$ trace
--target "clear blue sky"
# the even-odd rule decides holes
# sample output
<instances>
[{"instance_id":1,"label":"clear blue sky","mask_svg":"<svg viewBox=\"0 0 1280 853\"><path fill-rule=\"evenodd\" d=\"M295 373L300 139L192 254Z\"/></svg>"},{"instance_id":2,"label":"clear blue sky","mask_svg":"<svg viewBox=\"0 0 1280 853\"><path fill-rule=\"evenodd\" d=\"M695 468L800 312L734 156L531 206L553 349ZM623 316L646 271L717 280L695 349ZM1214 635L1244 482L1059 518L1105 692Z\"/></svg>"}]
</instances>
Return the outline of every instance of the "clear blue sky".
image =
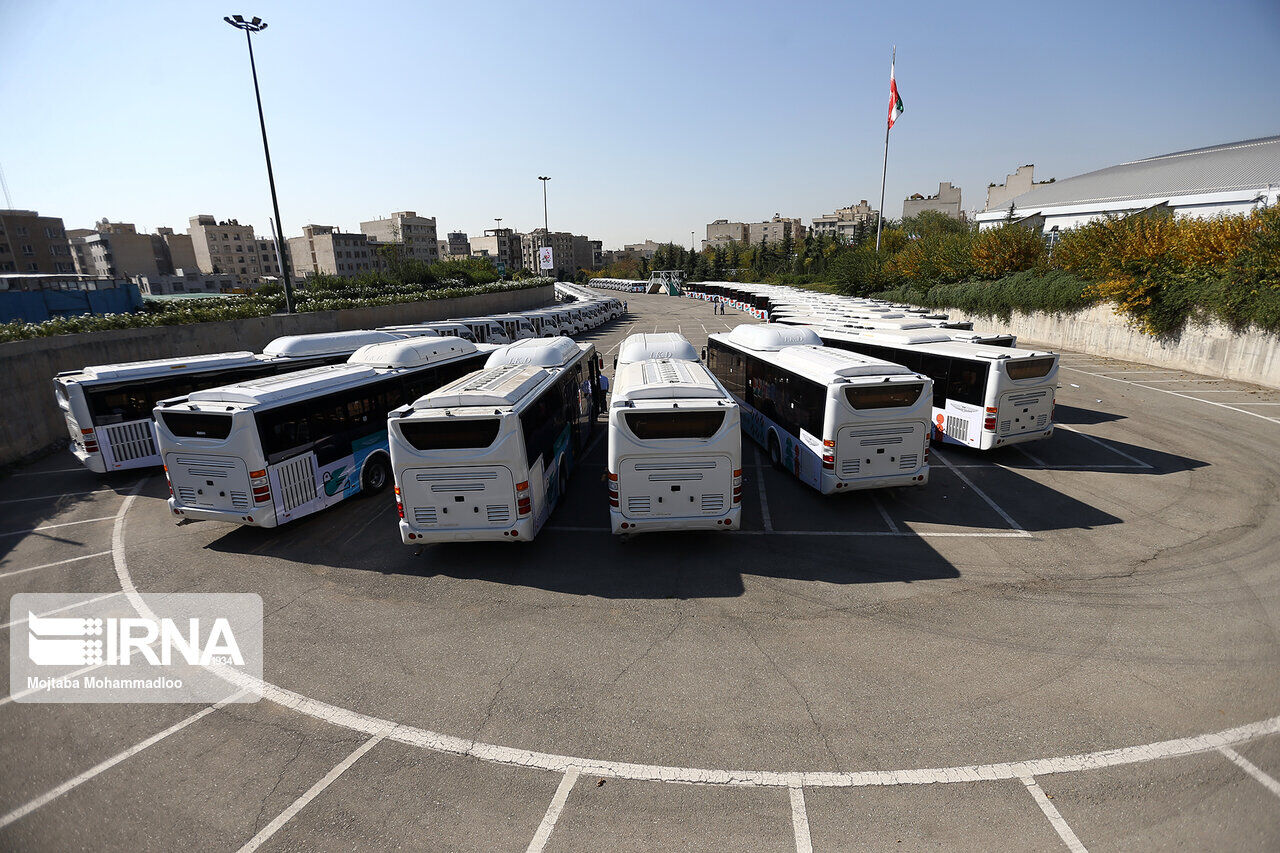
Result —
<instances>
[{"instance_id":1,"label":"clear blue sky","mask_svg":"<svg viewBox=\"0 0 1280 853\"><path fill-rule=\"evenodd\" d=\"M405 208L437 217L439 229L478 233L500 215L504 225L528 231L543 221L538 175L550 175L550 226L604 239L607 248L647 238L685 242L713 219L760 220L775 213L810 218L879 193L890 46L898 44L898 82L907 109L893 133L885 207L896 218L906 194L934 192L940 179L959 184L967 209L982 207L987 184L1032 161L1038 178L1063 177L1133 158L1280 132L1280 2L869 3L639 2L255 3L83 3L0 0L0 157L14 206L62 216L68 227L88 227L100 217L183 230L196 212L240 219L267 233L270 208L243 35L221 22L223 13L256 13L271 25L255 42L286 234L311 221L357 230L359 221Z\"/></svg>"}]
</instances>

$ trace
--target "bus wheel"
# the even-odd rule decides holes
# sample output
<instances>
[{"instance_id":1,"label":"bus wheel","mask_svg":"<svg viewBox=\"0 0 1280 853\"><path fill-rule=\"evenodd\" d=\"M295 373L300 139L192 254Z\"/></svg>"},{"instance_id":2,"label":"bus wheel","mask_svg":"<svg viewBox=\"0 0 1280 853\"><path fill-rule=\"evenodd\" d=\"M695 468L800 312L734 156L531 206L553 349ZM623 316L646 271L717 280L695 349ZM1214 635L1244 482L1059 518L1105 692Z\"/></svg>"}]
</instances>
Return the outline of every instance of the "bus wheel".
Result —
<instances>
[{"instance_id":1,"label":"bus wheel","mask_svg":"<svg viewBox=\"0 0 1280 853\"><path fill-rule=\"evenodd\" d=\"M782 462L780 446L776 433L770 432L769 437L769 453L772 464L774 468L781 470L783 466Z\"/></svg>"},{"instance_id":2,"label":"bus wheel","mask_svg":"<svg viewBox=\"0 0 1280 853\"><path fill-rule=\"evenodd\" d=\"M361 478L361 485L362 491L368 494L375 494L385 489L391 478L391 472L389 464L384 455L378 454L368 460L364 466Z\"/></svg>"}]
</instances>

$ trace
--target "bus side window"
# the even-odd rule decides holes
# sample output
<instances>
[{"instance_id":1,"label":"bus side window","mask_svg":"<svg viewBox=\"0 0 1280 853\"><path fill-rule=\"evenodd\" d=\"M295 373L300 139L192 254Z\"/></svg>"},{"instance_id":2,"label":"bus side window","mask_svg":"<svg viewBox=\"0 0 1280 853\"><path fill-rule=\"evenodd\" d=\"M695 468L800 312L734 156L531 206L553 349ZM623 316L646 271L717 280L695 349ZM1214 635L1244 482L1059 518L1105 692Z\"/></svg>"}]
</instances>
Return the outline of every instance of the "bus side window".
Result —
<instances>
[{"instance_id":1,"label":"bus side window","mask_svg":"<svg viewBox=\"0 0 1280 853\"><path fill-rule=\"evenodd\" d=\"M933 379L933 407L938 408L945 408L945 404L948 394L948 385L951 359L947 357L922 353L918 370Z\"/></svg>"}]
</instances>

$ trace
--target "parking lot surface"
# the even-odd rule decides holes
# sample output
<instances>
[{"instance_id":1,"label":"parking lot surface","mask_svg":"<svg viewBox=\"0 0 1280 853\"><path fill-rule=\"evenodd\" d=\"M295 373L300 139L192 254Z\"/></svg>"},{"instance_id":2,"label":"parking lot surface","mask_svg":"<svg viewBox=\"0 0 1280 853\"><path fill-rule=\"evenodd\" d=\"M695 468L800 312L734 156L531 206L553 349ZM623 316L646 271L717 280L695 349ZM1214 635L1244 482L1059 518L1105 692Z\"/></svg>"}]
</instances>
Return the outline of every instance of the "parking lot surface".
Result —
<instances>
[{"instance_id":1,"label":"parking lot surface","mask_svg":"<svg viewBox=\"0 0 1280 853\"><path fill-rule=\"evenodd\" d=\"M936 446L928 486L823 497L778 470L744 437L743 530L726 533L613 537L608 529L603 420L560 505L534 543L402 546L390 496L358 498L274 530L171 521L159 472L98 478L59 453L6 478L0 509L0 591L83 593L86 601L134 592L256 592L263 598L266 657L262 701L245 705L43 705L0 700L0 849L397 849L498 850L1191 849L1256 850L1280 847L1280 453L1280 391L1064 352L1052 439L982 454ZM708 335L754 319L684 298L628 295L629 315L586 334L610 364L623 337L639 331L679 331L700 348Z\"/></svg>"}]
</instances>

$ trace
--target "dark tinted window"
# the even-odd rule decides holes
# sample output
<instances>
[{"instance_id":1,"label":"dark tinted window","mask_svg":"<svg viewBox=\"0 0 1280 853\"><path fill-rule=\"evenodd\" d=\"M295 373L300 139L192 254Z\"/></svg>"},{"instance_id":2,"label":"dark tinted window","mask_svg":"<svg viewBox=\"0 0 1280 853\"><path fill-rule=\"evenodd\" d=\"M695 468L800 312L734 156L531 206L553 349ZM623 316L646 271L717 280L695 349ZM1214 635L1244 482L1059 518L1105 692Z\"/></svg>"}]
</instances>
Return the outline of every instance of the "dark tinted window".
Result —
<instances>
[{"instance_id":1,"label":"dark tinted window","mask_svg":"<svg viewBox=\"0 0 1280 853\"><path fill-rule=\"evenodd\" d=\"M668 412L636 412L624 414L629 429L641 440L665 439L702 439L709 438L718 432L725 419L725 413L721 411L672 411Z\"/></svg>"},{"instance_id":2,"label":"dark tinted window","mask_svg":"<svg viewBox=\"0 0 1280 853\"><path fill-rule=\"evenodd\" d=\"M979 406L985 405L985 397L988 363L959 358L952 358L950 368L948 386L946 396L950 399Z\"/></svg>"},{"instance_id":3,"label":"dark tinted window","mask_svg":"<svg viewBox=\"0 0 1280 853\"><path fill-rule=\"evenodd\" d=\"M492 444L499 431L500 419L496 418L477 419L442 418L427 420L400 420L400 430L410 445L419 450L442 450L472 448L484 448Z\"/></svg>"},{"instance_id":4,"label":"dark tinted window","mask_svg":"<svg viewBox=\"0 0 1280 853\"><path fill-rule=\"evenodd\" d=\"M852 407L859 410L904 407L914 405L918 400L923 389L923 383L883 383L875 385L852 386L845 389L845 396Z\"/></svg>"},{"instance_id":5,"label":"dark tinted window","mask_svg":"<svg viewBox=\"0 0 1280 853\"><path fill-rule=\"evenodd\" d=\"M1012 379L1017 380L1042 377L1048 374L1056 360L1052 356L1046 357L1012 360L1005 363L1007 375Z\"/></svg>"},{"instance_id":6,"label":"dark tinted window","mask_svg":"<svg viewBox=\"0 0 1280 853\"><path fill-rule=\"evenodd\" d=\"M174 436L199 438L224 439L228 437L232 426L232 416L228 414L221 414L186 412L163 412L161 416L165 425Z\"/></svg>"}]
</instances>

